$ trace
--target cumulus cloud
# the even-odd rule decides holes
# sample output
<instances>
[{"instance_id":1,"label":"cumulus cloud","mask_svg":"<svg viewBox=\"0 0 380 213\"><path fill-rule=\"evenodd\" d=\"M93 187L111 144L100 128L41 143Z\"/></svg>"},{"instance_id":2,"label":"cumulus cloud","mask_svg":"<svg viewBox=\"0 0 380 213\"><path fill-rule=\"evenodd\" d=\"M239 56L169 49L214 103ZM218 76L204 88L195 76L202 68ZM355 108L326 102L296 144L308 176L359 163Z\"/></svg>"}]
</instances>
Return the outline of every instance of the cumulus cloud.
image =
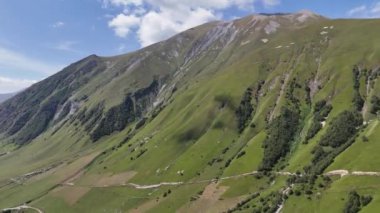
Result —
<instances>
[{"instance_id":1,"label":"cumulus cloud","mask_svg":"<svg viewBox=\"0 0 380 213\"><path fill-rule=\"evenodd\" d=\"M352 10L347 11L347 15L350 17L359 18L376 18L380 17L380 2L377 2L377 3L370 5L361 5L357 7L350 9Z\"/></svg>"},{"instance_id":2,"label":"cumulus cloud","mask_svg":"<svg viewBox=\"0 0 380 213\"><path fill-rule=\"evenodd\" d=\"M216 16L210 11L206 9L202 8L198 8L194 10L187 8L182 8L176 11L174 10L164 9L160 12L152 11L146 14L141 20L141 24L139 29L137 33L142 46L147 46L156 42L166 39L171 36L177 33L203 23L216 19Z\"/></svg>"},{"instance_id":3,"label":"cumulus cloud","mask_svg":"<svg viewBox=\"0 0 380 213\"><path fill-rule=\"evenodd\" d=\"M142 19L134 15L130 15L120 14L115 17L108 23L109 27L113 28L117 36L124 38L129 34L130 30L139 25L141 20Z\"/></svg>"},{"instance_id":4,"label":"cumulus cloud","mask_svg":"<svg viewBox=\"0 0 380 213\"><path fill-rule=\"evenodd\" d=\"M147 46L156 42L166 39L175 34L190 28L213 20L222 18L223 11L228 8L235 7L241 10L254 10L254 4L260 2L266 6L274 6L279 4L281 0L193 0L110 0L103 0L103 6L108 7L113 6L122 8L123 12L111 18L108 24L114 31L117 36L124 38L132 31L137 33L141 46Z\"/></svg>"},{"instance_id":5,"label":"cumulus cloud","mask_svg":"<svg viewBox=\"0 0 380 213\"><path fill-rule=\"evenodd\" d=\"M37 81L34 80L18 79L9 78L0 76L0 94L7 93L11 93L21 91L21 90L26 88L37 82Z\"/></svg>"},{"instance_id":6,"label":"cumulus cloud","mask_svg":"<svg viewBox=\"0 0 380 213\"><path fill-rule=\"evenodd\" d=\"M27 71L40 73L45 74L51 74L56 72L60 70L64 66L58 65L54 65L43 62L23 55L14 51L1 47L0 48L0 70L3 69L8 69L23 70Z\"/></svg>"}]
</instances>

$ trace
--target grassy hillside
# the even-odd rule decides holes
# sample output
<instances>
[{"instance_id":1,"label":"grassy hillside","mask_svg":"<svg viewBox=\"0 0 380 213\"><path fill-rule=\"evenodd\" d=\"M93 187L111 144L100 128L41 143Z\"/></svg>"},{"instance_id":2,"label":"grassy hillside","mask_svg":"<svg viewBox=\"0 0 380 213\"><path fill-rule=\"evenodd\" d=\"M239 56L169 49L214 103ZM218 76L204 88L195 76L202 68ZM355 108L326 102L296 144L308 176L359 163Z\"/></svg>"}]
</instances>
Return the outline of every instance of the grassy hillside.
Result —
<instances>
[{"instance_id":1,"label":"grassy hillside","mask_svg":"<svg viewBox=\"0 0 380 213\"><path fill-rule=\"evenodd\" d=\"M380 59L380 40L376 26L380 20L330 20L308 12L294 14L272 15L256 15L229 22L213 22L189 30L157 44L129 54L113 57L91 56L68 67L58 74L39 83L0 105L0 209L26 204L46 212L265 212L335 212L359 209L364 212L375 212L380 207L378 190L380 170L377 162L378 130Z\"/></svg>"}]
</instances>

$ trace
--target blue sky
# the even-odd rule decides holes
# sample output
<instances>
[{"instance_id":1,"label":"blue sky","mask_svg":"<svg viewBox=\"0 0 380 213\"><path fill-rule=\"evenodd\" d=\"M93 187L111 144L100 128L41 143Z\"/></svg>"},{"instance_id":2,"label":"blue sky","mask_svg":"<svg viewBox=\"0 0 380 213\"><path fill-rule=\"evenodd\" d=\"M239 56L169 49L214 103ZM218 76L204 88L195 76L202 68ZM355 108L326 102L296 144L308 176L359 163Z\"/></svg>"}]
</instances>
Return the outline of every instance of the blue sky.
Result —
<instances>
[{"instance_id":1,"label":"blue sky","mask_svg":"<svg viewBox=\"0 0 380 213\"><path fill-rule=\"evenodd\" d=\"M91 54L96 54L102 56L109 56L129 52L167 38L179 32L194 26L216 19L222 19L227 20L255 13L288 12L295 12L305 8L331 18L369 18L380 17L380 0L375 1L365 0L320 0L316 1L304 0L0 0L0 93L14 92L26 87L55 73L65 66Z\"/></svg>"}]
</instances>

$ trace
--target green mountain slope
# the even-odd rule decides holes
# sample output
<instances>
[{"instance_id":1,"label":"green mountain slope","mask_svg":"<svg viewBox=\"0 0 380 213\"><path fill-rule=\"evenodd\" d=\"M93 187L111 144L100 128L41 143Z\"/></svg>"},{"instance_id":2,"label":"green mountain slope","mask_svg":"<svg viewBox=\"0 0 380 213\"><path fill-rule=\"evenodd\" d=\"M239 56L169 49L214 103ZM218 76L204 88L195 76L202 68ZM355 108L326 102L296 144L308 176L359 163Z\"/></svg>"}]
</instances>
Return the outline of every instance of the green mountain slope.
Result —
<instances>
[{"instance_id":1,"label":"green mountain slope","mask_svg":"<svg viewBox=\"0 0 380 213\"><path fill-rule=\"evenodd\" d=\"M307 11L292 14L259 14L228 22L213 22L186 31L167 40L129 54L113 57L91 56L69 66L59 73L31 87L0 105L0 208L9 208L25 204L24 208L36 208L44 212L281 212L327 212L352 211L375 212L380 207L379 180L380 170L377 157L380 99L378 78L380 74L380 41L378 28L379 20L330 20Z\"/></svg>"}]
</instances>

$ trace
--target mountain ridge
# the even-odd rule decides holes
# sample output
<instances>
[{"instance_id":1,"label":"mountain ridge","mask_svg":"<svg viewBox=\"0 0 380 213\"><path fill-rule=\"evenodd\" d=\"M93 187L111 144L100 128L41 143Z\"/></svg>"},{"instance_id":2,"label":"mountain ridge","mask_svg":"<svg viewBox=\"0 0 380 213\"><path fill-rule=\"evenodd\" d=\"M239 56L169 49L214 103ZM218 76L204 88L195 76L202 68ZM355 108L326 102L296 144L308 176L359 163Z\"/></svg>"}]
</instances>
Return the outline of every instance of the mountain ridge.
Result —
<instances>
[{"instance_id":1,"label":"mountain ridge","mask_svg":"<svg viewBox=\"0 0 380 213\"><path fill-rule=\"evenodd\" d=\"M380 20L332 20L304 11L295 14L250 16L232 21L211 22L188 30L166 40L134 52L112 57L90 56L70 65L61 72L38 83L0 105L0 171L0 208L7 208L25 203L43 211L82 212L116 211L165 212L231 212L246 211L269 212L305 212L309 211L338 212L350 205L351 197L358 197L364 201L359 207L368 210L378 208L376 200L380 198L377 188L372 186L377 183L378 159L374 158L377 144L380 104L378 76L380 52L378 30L372 27ZM373 174L360 176L343 174Z\"/></svg>"}]
</instances>

